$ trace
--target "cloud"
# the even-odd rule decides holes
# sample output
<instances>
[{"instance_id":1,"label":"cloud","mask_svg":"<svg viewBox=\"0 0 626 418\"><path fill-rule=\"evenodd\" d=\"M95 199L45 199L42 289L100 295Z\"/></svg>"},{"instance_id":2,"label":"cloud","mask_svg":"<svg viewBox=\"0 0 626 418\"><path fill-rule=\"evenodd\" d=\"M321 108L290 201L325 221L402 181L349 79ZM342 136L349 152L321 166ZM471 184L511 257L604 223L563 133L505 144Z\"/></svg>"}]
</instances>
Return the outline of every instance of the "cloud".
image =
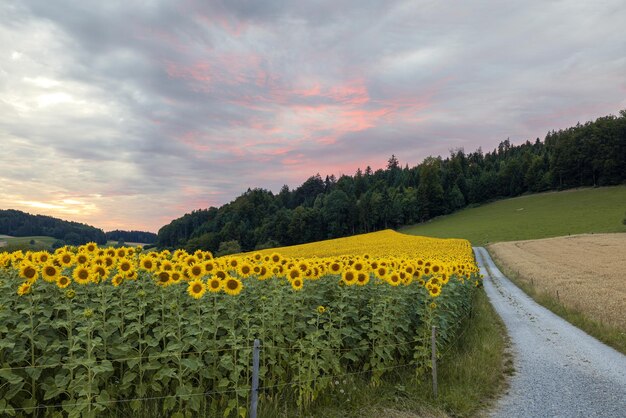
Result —
<instances>
[{"instance_id":1,"label":"cloud","mask_svg":"<svg viewBox=\"0 0 626 418\"><path fill-rule=\"evenodd\" d=\"M464 4L433 1L329 1L309 2L271 1L214 1L88 2L34 0L25 3L15 0L0 4L0 142L0 207L26 209L110 228L155 230L172 219L197 208L227 203L250 186L277 190L285 183L294 188L312 174L351 174L359 167L383 168L391 153L413 166L429 155L445 155L455 147L491 149L509 136L514 142L544 136L547 131L625 109L626 41L616 36L626 18L626 11L619 0L589 4L572 1L510 3L481 1Z\"/></svg>"}]
</instances>

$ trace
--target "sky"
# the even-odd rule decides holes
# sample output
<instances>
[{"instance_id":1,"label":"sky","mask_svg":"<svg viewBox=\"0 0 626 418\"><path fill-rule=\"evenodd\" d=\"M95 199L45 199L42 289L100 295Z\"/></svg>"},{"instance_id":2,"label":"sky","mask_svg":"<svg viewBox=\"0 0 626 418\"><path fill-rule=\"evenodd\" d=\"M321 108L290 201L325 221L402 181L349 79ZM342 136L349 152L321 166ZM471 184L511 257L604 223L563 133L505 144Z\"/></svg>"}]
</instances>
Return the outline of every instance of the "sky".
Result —
<instances>
[{"instance_id":1,"label":"sky","mask_svg":"<svg viewBox=\"0 0 626 418\"><path fill-rule=\"evenodd\" d=\"M295 188L312 175L352 174L360 167L383 168L393 153L402 164L416 165L429 155L448 155L451 149L490 151L508 137L515 144L544 137L547 133L626 109L626 8L623 1L426 1L154 0L137 1L1 0L0 5L0 209L16 209L86 223L106 230L129 229L153 231L192 210L228 203L249 188L259 187L277 192L284 183Z\"/></svg>"}]
</instances>

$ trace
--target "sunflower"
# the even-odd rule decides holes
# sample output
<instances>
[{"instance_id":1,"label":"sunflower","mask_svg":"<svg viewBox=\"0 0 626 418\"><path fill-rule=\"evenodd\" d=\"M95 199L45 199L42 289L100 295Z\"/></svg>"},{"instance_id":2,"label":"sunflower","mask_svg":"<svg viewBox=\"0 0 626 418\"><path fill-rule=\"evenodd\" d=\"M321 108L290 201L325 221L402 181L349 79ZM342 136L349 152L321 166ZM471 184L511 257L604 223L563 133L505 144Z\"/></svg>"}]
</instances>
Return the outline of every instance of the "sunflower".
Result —
<instances>
[{"instance_id":1,"label":"sunflower","mask_svg":"<svg viewBox=\"0 0 626 418\"><path fill-rule=\"evenodd\" d=\"M94 242L88 242L84 247L84 248L87 252L91 253L95 252L97 248L98 248L96 243Z\"/></svg>"},{"instance_id":2,"label":"sunflower","mask_svg":"<svg viewBox=\"0 0 626 418\"><path fill-rule=\"evenodd\" d=\"M381 279L385 279L387 276L387 268L384 266L380 265L375 271L377 277Z\"/></svg>"},{"instance_id":3,"label":"sunflower","mask_svg":"<svg viewBox=\"0 0 626 418\"><path fill-rule=\"evenodd\" d=\"M157 273L156 277L157 281L157 284L165 287L171 284L171 276L169 271L165 270L162 270Z\"/></svg>"},{"instance_id":4,"label":"sunflower","mask_svg":"<svg viewBox=\"0 0 626 418\"><path fill-rule=\"evenodd\" d=\"M342 276L342 280L346 285L350 286L355 284L357 279L357 272L351 269L348 269L343 272Z\"/></svg>"},{"instance_id":5,"label":"sunflower","mask_svg":"<svg viewBox=\"0 0 626 418\"><path fill-rule=\"evenodd\" d=\"M152 271L155 266L155 264L151 258L147 257L146 257L142 259L140 263L141 268L142 268L148 271Z\"/></svg>"},{"instance_id":6,"label":"sunflower","mask_svg":"<svg viewBox=\"0 0 626 418\"><path fill-rule=\"evenodd\" d=\"M197 264L199 263L199 259L195 256L193 255L189 255L184 258L184 264L188 266L192 266Z\"/></svg>"},{"instance_id":7,"label":"sunflower","mask_svg":"<svg viewBox=\"0 0 626 418\"><path fill-rule=\"evenodd\" d=\"M203 263L203 267L206 273L213 274L216 268L217 267L215 262L212 260L208 260Z\"/></svg>"},{"instance_id":8,"label":"sunflower","mask_svg":"<svg viewBox=\"0 0 626 418\"><path fill-rule=\"evenodd\" d=\"M281 255L277 253L272 253L270 257L270 259L273 263L278 264L282 259Z\"/></svg>"},{"instance_id":9,"label":"sunflower","mask_svg":"<svg viewBox=\"0 0 626 418\"><path fill-rule=\"evenodd\" d=\"M190 282L189 281L189 285L187 289L187 293L192 297L196 299L200 299L205 293L206 291L206 287L203 281L199 280L194 280Z\"/></svg>"},{"instance_id":10,"label":"sunflower","mask_svg":"<svg viewBox=\"0 0 626 418\"><path fill-rule=\"evenodd\" d=\"M180 271L175 270L170 273L170 278L172 283L177 283L184 278Z\"/></svg>"},{"instance_id":11,"label":"sunflower","mask_svg":"<svg viewBox=\"0 0 626 418\"><path fill-rule=\"evenodd\" d=\"M112 279L111 281L113 286L116 287L117 287L123 283L124 277L120 274L116 274Z\"/></svg>"},{"instance_id":12,"label":"sunflower","mask_svg":"<svg viewBox=\"0 0 626 418\"><path fill-rule=\"evenodd\" d=\"M431 297L438 297L441 293L441 287L437 285L431 285L429 289L429 293Z\"/></svg>"},{"instance_id":13,"label":"sunflower","mask_svg":"<svg viewBox=\"0 0 626 418\"><path fill-rule=\"evenodd\" d=\"M303 273L306 273L309 269L309 265L304 261L300 261L297 265L298 269Z\"/></svg>"},{"instance_id":14,"label":"sunflower","mask_svg":"<svg viewBox=\"0 0 626 418\"><path fill-rule=\"evenodd\" d=\"M116 252L114 248L110 248L105 251L105 254L110 257L116 257Z\"/></svg>"},{"instance_id":15,"label":"sunflower","mask_svg":"<svg viewBox=\"0 0 626 418\"><path fill-rule=\"evenodd\" d=\"M104 259L104 263L105 267L109 268L110 267L115 263L115 258L110 256L105 256Z\"/></svg>"},{"instance_id":16,"label":"sunflower","mask_svg":"<svg viewBox=\"0 0 626 418\"><path fill-rule=\"evenodd\" d=\"M20 267L19 276L29 281L34 281L38 278L39 274L37 268L33 265L27 262L24 262Z\"/></svg>"},{"instance_id":17,"label":"sunflower","mask_svg":"<svg viewBox=\"0 0 626 418\"><path fill-rule=\"evenodd\" d=\"M236 270L239 265L239 260L236 258L230 258L227 263L230 268L234 270Z\"/></svg>"},{"instance_id":18,"label":"sunflower","mask_svg":"<svg viewBox=\"0 0 626 418\"><path fill-rule=\"evenodd\" d=\"M223 285L223 290L228 294L232 296L238 295L241 291L243 287L242 282L236 278L230 277L228 278L227 278Z\"/></svg>"},{"instance_id":19,"label":"sunflower","mask_svg":"<svg viewBox=\"0 0 626 418\"><path fill-rule=\"evenodd\" d=\"M201 278L204 274L204 268L202 265L198 264L194 264L187 268L186 271L187 276L193 280L197 280Z\"/></svg>"},{"instance_id":20,"label":"sunflower","mask_svg":"<svg viewBox=\"0 0 626 418\"><path fill-rule=\"evenodd\" d=\"M302 289L303 287L303 282L302 278L297 278L293 280L292 279L291 284L293 290L298 291Z\"/></svg>"},{"instance_id":21,"label":"sunflower","mask_svg":"<svg viewBox=\"0 0 626 418\"><path fill-rule=\"evenodd\" d=\"M296 279L301 278L302 274L302 273L299 268L295 267L293 267L288 271L287 276L287 277L290 282Z\"/></svg>"},{"instance_id":22,"label":"sunflower","mask_svg":"<svg viewBox=\"0 0 626 418\"><path fill-rule=\"evenodd\" d=\"M74 261L74 256L72 253L66 252L62 252L57 256L57 260L61 266L68 267L72 265Z\"/></svg>"},{"instance_id":23,"label":"sunflower","mask_svg":"<svg viewBox=\"0 0 626 418\"><path fill-rule=\"evenodd\" d=\"M161 264L160 269L163 271L170 271L174 269L173 263L168 260L164 260Z\"/></svg>"},{"instance_id":24,"label":"sunflower","mask_svg":"<svg viewBox=\"0 0 626 418\"><path fill-rule=\"evenodd\" d=\"M123 258L118 261L118 263L117 267L120 272L125 273L130 272L133 266L130 260L126 259L127 258Z\"/></svg>"},{"instance_id":25,"label":"sunflower","mask_svg":"<svg viewBox=\"0 0 626 418\"><path fill-rule=\"evenodd\" d=\"M69 277L65 276L60 276L56 279L56 283L57 287L63 289L67 287L71 284L71 281Z\"/></svg>"},{"instance_id":26,"label":"sunflower","mask_svg":"<svg viewBox=\"0 0 626 418\"><path fill-rule=\"evenodd\" d=\"M118 258L125 258L127 254L127 253L126 249L122 247L117 249L116 254Z\"/></svg>"},{"instance_id":27,"label":"sunflower","mask_svg":"<svg viewBox=\"0 0 626 418\"><path fill-rule=\"evenodd\" d=\"M105 257L103 256L96 256L96 257L92 259L92 264L105 266Z\"/></svg>"},{"instance_id":28,"label":"sunflower","mask_svg":"<svg viewBox=\"0 0 626 418\"><path fill-rule=\"evenodd\" d=\"M138 277L137 271L134 269L133 269L126 273L125 278L129 280L136 280Z\"/></svg>"},{"instance_id":29,"label":"sunflower","mask_svg":"<svg viewBox=\"0 0 626 418\"><path fill-rule=\"evenodd\" d=\"M241 277L246 278L250 276L253 272L253 268L249 263L245 262L242 262L239 267L238 272Z\"/></svg>"},{"instance_id":30,"label":"sunflower","mask_svg":"<svg viewBox=\"0 0 626 418\"><path fill-rule=\"evenodd\" d=\"M32 283L31 283L27 281L27 282L22 283L18 288L17 293L20 296L22 296L30 293L32 289Z\"/></svg>"},{"instance_id":31,"label":"sunflower","mask_svg":"<svg viewBox=\"0 0 626 418\"><path fill-rule=\"evenodd\" d=\"M393 286L397 286L401 283L401 279L399 275L399 274L395 273L390 274L387 280L389 284L390 284Z\"/></svg>"},{"instance_id":32,"label":"sunflower","mask_svg":"<svg viewBox=\"0 0 626 418\"><path fill-rule=\"evenodd\" d=\"M43 265L41 272L42 278L47 282L55 282L61 272L60 273L60 268L51 263L47 263Z\"/></svg>"},{"instance_id":33,"label":"sunflower","mask_svg":"<svg viewBox=\"0 0 626 418\"><path fill-rule=\"evenodd\" d=\"M342 265L341 263L337 261L333 261L330 265L329 267L330 271L334 274L339 274L340 270L341 272Z\"/></svg>"},{"instance_id":34,"label":"sunflower","mask_svg":"<svg viewBox=\"0 0 626 418\"><path fill-rule=\"evenodd\" d=\"M227 280L225 279L229 276L228 275L225 271L220 269L221 270L216 270L214 276L220 279L221 280Z\"/></svg>"},{"instance_id":35,"label":"sunflower","mask_svg":"<svg viewBox=\"0 0 626 418\"><path fill-rule=\"evenodd\" d=\"M318 314L322 314L326 312L326 308L324 306L320 305L317 308L317 310Z\"/></svg>"},{"instance_id":36,"label":"sunflower","mask_svg":"<svg viewBox=\"0 0 626 418\"><path fill-rule=\"evenodd\" d=\"M89 256L85 253L78 253L76 256L76 263L80 265L86 264L89 260Z\"/></svg>"},{"instance_id":37,"label":"sunflower","mask_svg":"<svg viewBox=\"0 0 626 418\"><path fill-rule=\"evenodd\" d=\"M90 282L90 272L88 268L83 266L79 266L74 269L73 274L74 281L81 285L84 285Z\"/></svg>"},{"instance_id":38,"label":"sunflower","mask_svg":"<svg viewBox=\"0 0 626 418\"><path fill-rule=\"evenodd\" d=\"M222 280L216 277L212 277L214 278L209 279L207 283L207 287L210 292L215 293L219 292L222 288Z\"/></svg>"},{"instance_id":39,"label":"sunflower","mask_svg":"<svg viewBox=\"0 0 626 418\"><path fill-rule=\"evenodd\" d=\"M369 274L366 273L361 271L357 273L356 284L362 286L366 285L369 282L370 278Z\"/></svg>"},{"instance_id":40,"label":"sunflower","mask_svg":"<svg viewBox=\"0 0 626 418\"><path fill-rule=\"evenodd\" d=\"M46 263L50 260L50 256L47 252L43 251L45 252L41 252L38 254L37 261L42 264Z\"/></svg>"},{"instance_id":41,"label":"sunflower","mask_svg":"<svg viewBox=\"0 0 626 418\"><path fill-rule=\"evenodd\" d=\"M109 271L105 266L101 265L94 265L91 270L92 274L91 276L92 280L96 283L98 283L101 281L105 281L109 274Z\"/></svg>"}]
</instances>

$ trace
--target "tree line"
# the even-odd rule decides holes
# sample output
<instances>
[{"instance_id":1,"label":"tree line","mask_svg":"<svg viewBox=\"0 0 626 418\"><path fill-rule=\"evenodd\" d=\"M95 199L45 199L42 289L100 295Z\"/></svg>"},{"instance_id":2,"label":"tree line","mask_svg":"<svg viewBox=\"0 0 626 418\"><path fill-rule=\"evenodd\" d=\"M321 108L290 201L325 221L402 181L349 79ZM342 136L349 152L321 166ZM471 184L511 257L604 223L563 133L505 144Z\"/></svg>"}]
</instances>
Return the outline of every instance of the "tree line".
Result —
<instances>
[{"instance_id":1,"label":"tree line","mask_svg":"<svg viewBox=\"0 0 626 418\"><path fill-rule=\"evenodd\" d=\"M91 241L104 245L107 241L105 233L100 229L85 224L63 220L49 216L39 215L34 215L17 210L9 209L7 210L0 210L0 234L8 235L17 237L34 236L49 236L57 239L56 246L69 245L81 245Z\"/></svg>"},{"instance_id":2,"label":"tree line","mask_svg":"<svg viewBox=\"0 0 626 418\"><path fill-rule=\"evenodd\" d=\"M139 231L131 230L133 231L114 230L105 233L107 240L114 241L118 241L137 243L151 244L156 242L157 238L157 234L150 232L143 231Z\"/></svg>"},{"instance_id":3,"label":"tree line","mask_svg":"<svg viewBox=\"0 0 626 418\"><path fill-rule=\"evenodd\" d=\"M483 153L481 148L467 155L463 149L452 150L447 158L429 157L414 167L402 166L393 154L385 168L373 171L369 166L351 175L321 177L318 173L293 190L286 185L276 194L264 189L249 189L233 201L218 208L214 207L194 211L174 220L159 230L157 240L158 247L209 250L219 254L303 243L412 224L450 213L468 206L523 194L587 186L603 186L620 184L626 180L626 110L621 110L618 116L611 115L558 131L550 131L543 140L528 141L516 146L507 139L491 152Z\"/></svg>"}]
</instances>

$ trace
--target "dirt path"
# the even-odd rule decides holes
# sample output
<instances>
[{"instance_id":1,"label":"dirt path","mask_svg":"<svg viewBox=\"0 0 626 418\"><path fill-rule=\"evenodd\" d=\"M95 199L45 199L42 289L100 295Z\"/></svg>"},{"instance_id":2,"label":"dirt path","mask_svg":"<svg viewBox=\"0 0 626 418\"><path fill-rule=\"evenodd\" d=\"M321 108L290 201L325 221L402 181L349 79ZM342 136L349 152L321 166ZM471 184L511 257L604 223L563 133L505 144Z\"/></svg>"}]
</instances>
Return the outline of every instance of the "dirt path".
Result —
<instances>
[{"instance_id":1,"label":"dirt path","mask_svg":"<svg viewBox=\"0 0 626 418\"><path fill-rule=\"evenodd\" d=\"M624 417L626 409L626 356L603 344L536 303L506 278L497 268L484 248L480 247L474 249L478 264L485 278L484 285L491 302L505 323L511 338L515 361L516 374L511 378L509 391L497 403L490 416L497 417Z\"/></svg>"}]
</instances>

